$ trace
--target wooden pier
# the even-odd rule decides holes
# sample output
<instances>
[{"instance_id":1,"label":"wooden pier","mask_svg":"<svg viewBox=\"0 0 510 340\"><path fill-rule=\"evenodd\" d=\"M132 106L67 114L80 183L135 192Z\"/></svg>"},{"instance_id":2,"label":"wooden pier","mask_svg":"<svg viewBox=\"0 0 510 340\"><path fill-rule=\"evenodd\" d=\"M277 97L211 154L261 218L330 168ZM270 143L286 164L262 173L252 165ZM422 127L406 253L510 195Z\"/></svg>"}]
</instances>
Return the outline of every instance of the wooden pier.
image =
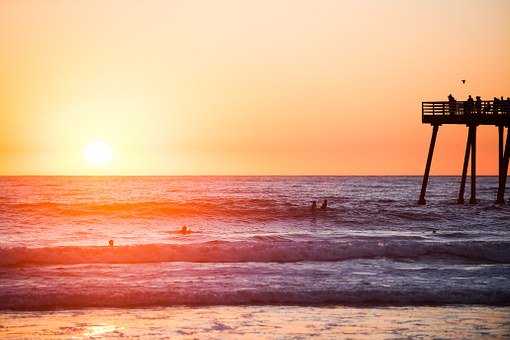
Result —
<instances>
[{"instance_id":1,"label":"wooden pier","mask_svg":"<svg viewBox=\"0 0 510 340\"><path fill-rule=\"evenodd\" d=\"M447 101L431 102L422 102L422 123L432 125L432 134L422 185L421 191L418 203L422 205L426 203L425 197L433 155L435 144L440 126L449 124L466 125L468 131L458 199L459 204L464 204L464 194L469 161L471 166L471 191L469 203L474 204L477 202L476 195L476 143L477 127L480 125L492 125L497 127L498 135L499 184L495 203L504 204L504 199L510 154L510 134L508 133L510 124L510 102L506 100L496 102L492 101L470 102ZM504 144L505 128L506 130L506 140Z\"/></svg>"}]
</instances>

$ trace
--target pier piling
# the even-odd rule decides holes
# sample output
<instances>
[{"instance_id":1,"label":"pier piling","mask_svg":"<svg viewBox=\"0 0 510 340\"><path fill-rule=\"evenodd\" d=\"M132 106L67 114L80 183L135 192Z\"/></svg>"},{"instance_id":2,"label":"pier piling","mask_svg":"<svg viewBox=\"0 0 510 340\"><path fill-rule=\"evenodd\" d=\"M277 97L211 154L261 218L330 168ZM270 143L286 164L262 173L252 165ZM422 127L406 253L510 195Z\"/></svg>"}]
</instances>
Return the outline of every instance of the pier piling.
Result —
<instances>
[{"instance_id":1,"label":"pier piling","mask_svg":"<svg viewBox=\"0 0 510 340\"><path fill-rule=\"evenodd\" d=\"M471 142L471 132L472 131L468 130L465 153L461 180L459 194L458 200L458 204L463 204L464 202L465 183L466 183L467 172L470 154Z\"/></svg>"},{"instance_id":2,"label":"pier piling","mask_svg":"<svg viewBox=\"0 0 510 340\"><path fill-rule=\"evenodd\" d=\"M439 127L439 125L433 125L433 127L431 139L429 149L426 166L423 179L421 192L419 201L418 203L422 205L426 204L425 197L428 182L431 164L437 136Z\"/></svg>"},{"instance_id":3,"label":"pier piling","mask_svg":"<svg viewBox=\"0 0 510 340\"><path fill-rule=\"evenodd\" d=\"M500 125L498 127L498 188L496 204L497 203L501 204L505 202L503 201L505 200L500 197L502 186L503 161L504 151L504 126Z\"/></svg>"},{"instance_id":4,"label":"pier piling","mask_svg":"<svg viewBox=\"0 0 510 340\"><path fill-rule=\"evenodd\" d=\"M506 141L500 163L502 166L500 170L498 191L496 203L503 204L505 203L504 198L508 169L510 154L510 134L507 126ZM501 136L501 141L503 139Z\"/></svg>"},{"instance_id":5,"label":"pier piling","mask_svg":"<svg viewBox=\"0 0 510 340\"><path fill-rule=\"evenodd\" d=\"M477 126L473 125L469 127L469 131L471 132L471 191L470 204L476 204L477 200L476 199L476 144Z\"/></svg>"}]
</instances>

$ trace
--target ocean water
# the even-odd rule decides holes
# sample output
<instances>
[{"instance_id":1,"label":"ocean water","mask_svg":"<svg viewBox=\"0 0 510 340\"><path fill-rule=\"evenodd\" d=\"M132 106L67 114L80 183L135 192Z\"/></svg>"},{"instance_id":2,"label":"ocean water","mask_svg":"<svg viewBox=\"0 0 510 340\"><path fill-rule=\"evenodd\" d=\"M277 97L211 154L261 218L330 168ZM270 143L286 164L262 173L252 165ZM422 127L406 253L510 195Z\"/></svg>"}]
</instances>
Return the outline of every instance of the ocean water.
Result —
<instances>
[{"instance_id":1,"label":"ocean water","mask_svg":"<svg viewBox=\"0 0 510 340\"><path fill-rule=\"evenodd\" d=\"M177 339L299 339L317 338L333 339L508 339L510 335L509 307L465 306L375 307L369 308L338 306L309 307L297 306L219 306L187 307L177 306L175 307L162 307L123 309L112 308L46 311L9 311L0 313L0 338L5 339L96 339L100 338L115 339Z\"/></svg>"},{"instance_id":2,"label":"ocean water","mask_svg":"<svg viewBox=\"0 0 510 340\"><path fill-rule=\"evenodd\" d=\"M421 177L0 177L0 310L8 311L75 310L85 308L159 308L185 306L212 308L216 306L277 305L309 307L342 306L380 308L386 306L402 307L468 305L510 306L510 207L494 205L497 182L496 177L481 177L478 181L479 205L455 205L459 179L455 177L431 177L426 206L416 205L421 182ZM310 200L329 201L328 210L310 211ZM182 235L175 232L184 225L192 230L192 234ZM114 248L107 245L110 239L115 240Z\"/></svg>"}]
</instances>

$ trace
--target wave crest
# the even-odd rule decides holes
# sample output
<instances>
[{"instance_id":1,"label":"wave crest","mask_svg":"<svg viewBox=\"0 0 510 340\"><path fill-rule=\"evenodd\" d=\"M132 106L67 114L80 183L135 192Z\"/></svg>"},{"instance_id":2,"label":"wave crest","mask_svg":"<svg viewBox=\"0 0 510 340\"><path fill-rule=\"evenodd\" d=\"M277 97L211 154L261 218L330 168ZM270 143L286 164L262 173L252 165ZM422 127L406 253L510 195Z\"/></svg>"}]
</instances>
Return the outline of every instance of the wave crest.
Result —
<instances>
[{"instance_id":1,"label":"wave crest","mask_svg":"<svg viewBox=\"0 0 510 340\"><path fill-rule=\"evenodd\" d=\"M85 216L111 216L128 218L137 217L147 218L160 217L189 217L194 216L255 218L256 219L297 218L313 215L308 207L282 203L268 199L220 199L218 200L194 200L181 202L171 201L156 201L136 202L66 203L44 202L32 203L0 204L0 211L16 211L33 214L37 213L46 215L70 217Z\"/></svg>"},{"instance_id":2,"label":"wave crest","mask_svg":"<svg viewBox=\"0 0 510 340\"><path fill-rule=\"evenodd\" d=\"M291 241L259 240L257 241L238 241L234 242L218 241L190 244L147 244L110 247L102 246L70 246L31 248L23 247L0 248L0 266L49 265L63 265L97 263L127 264L134 263L177 262L221 263L242 262L278 262L325 261L340 261L352 259L382 258L399 259L416 259L426 257L441 259L451 259L460 258L474 261L494 263L510 263L509 242L483 241L427 242L412 240L396 240L392 241L362 240L337 242L317 241Z\"/></svg>"},{"instance_id":3,"label":"wave crest","mask_svg":"<svg viewBox=\"0 0 510 340\"><path fill-rule=\"evenodd\" d=\"M296 291L250 290L243 290L223 292L209 292L201 290L196 292L185 290L159 291L149 291L133 289L112 294L111 287L107 289L99 289L95 292L51 293L42 295L34 292L23 295L1 296L0 309L17 310L45 310L87 308L127 308L179 306L256 305L294 305L313 306L336 305L367 306L399 306L442 305L455 304L505 306L510 305L510 293L506 290L491 291L487 289L468 290L464 288L443 290L421 289L382 289L358 288L331 290L300 290Z\"/></svg>"}]
</instances>

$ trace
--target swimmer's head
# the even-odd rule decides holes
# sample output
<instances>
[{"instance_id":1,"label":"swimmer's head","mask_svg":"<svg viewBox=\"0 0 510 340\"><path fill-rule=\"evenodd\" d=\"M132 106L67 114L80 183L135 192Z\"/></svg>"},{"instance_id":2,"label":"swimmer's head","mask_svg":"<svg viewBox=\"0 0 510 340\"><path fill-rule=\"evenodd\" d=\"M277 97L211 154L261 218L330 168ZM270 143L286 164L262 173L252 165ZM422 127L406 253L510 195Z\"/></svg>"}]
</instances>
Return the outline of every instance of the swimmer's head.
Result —
<instances>
[{"instance_id":1,"label":"swimmer's head","mask_svg":"<svg viewBox=\"0 0 510 340\"><path fill-rule=\"evenodd\" d=\"M114 245L114 241L113 240L109 240L108 244L110 245L108 246L113 246Z\"/></svg>"}]
</instances>

